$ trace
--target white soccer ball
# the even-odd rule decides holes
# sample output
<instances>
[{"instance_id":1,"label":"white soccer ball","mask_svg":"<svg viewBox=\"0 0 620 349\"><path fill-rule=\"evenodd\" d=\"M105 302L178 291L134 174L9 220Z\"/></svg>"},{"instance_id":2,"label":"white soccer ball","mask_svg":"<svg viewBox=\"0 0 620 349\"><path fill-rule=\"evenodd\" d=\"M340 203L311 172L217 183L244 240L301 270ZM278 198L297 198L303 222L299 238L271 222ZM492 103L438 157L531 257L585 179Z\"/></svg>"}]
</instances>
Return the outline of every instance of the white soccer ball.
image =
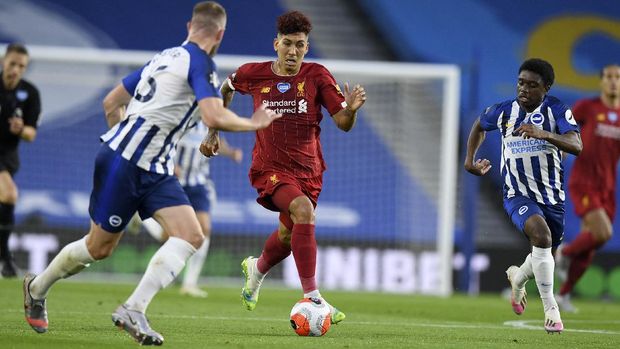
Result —
<instances>
[{"instance_id":1,"label":"white soccer ball","mask_svg":"<svg viewBox=\"0 0 620 349\"><path fill-rule=\"evenodd\" d=\"M297 302L292 309L290 315L290 322L292 327L299 336L321 336L328 332L331 325L331 314L330 307L322 299L316 298L304 298Z\"/></svg>"}]
</instances>

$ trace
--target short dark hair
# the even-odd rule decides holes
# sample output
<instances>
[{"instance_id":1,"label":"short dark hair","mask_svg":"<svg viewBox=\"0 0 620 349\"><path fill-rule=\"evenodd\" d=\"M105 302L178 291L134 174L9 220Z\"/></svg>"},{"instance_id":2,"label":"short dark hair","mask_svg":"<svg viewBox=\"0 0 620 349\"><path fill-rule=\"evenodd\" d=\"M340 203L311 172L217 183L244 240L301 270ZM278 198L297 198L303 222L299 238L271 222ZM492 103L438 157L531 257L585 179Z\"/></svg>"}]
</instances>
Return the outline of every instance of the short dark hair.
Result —
<instances>
[{"instance_id":1,"label":"short dark hair","mask_svg":"<svg viewBox=\"0 0 620 349\"><path fill-rule=\"evenodd\" d=\"M554 74L554 70L551 64L543 59L537 58L530 58L522 63L519 69L518 74L525 70L530 71L536 73L541 76L543 81L546 86L552 86L554 82L555 75Z\"/></svg>"},{"instance_id":2,"label":"short dark hair","mask_svg":"<svg viewBox=\"0 0 620 349\"><path fill-rule=\"evenodd\" d=\"M308 35L312 29L312 25L308 17L302 13L298 11L290 11L278 17L277 22L277 28L278 34L282 34L284 35L302 32Z\"/></svg>"},{"instance_id":3,"label":"short dark hair","mask_svg":"<svg viewBox=\"0 0 620 349\"><path fill-rule=\"evenodd\" d=\"M12 52L20 54L29 55L28 51L24 45L19 43L12 43L8 45L6 49L5 56Z\"/></svg>"}]
</instances>

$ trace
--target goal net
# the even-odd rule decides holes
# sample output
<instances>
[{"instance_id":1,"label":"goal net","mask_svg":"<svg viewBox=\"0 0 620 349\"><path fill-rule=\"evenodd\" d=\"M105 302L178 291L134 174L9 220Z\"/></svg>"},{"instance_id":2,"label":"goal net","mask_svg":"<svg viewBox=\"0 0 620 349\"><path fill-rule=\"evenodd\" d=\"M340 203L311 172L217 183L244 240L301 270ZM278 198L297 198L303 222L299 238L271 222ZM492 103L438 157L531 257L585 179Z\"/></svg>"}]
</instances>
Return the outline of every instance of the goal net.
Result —
<instances>
[{"instance_id":1,"label":"goal net","mask_svg":"<svg viewBox=\"0 0 620 349\"><path fill-rule=\"evenodd\" d=\"M318 60L330 70L342 87L344 83L363 85L367 91L367 102L360 112L355 128L347 133L340 131L326 114L323 120L321 138L327 169L316 215L316 234L318 245L317 282L322 289L398 292L449 295L452 291L452 265L457 159L459 72L457 67L448 65ZM88 227L88 201L91 187L94 157L99 145L98 136L106 131L101 105L102 98L123 76L151 59L153 52L46 47L30 47L32 63L27 78L39 87L44 105L37 141L22 146L22 168L17 178L21 196L17 208L19 231L11 241L21 264L34 271L41 270L63 245L83 235ZM247 176L254 139L253 133L224 133L229 144L244 151L242 164L220 157L211 160L211 175L217 191L217 201L212 212L213 230L209 255L202 275L208 283L240 277L239 263L247 255L260 255L265 238L277 227L278 215L259 206ZM136 235L126 234L114 255L92 266L87 273L140 274L159 244L143 233ZM300 287L293 258L289 258L270 272L268 279L292 287ZM218 55L215 60L222 80L243 63L270 60L270 58ZM231 108L240 115L249 116L252 112L252 98L236 94Z\"/></svg>"}]
</instances>

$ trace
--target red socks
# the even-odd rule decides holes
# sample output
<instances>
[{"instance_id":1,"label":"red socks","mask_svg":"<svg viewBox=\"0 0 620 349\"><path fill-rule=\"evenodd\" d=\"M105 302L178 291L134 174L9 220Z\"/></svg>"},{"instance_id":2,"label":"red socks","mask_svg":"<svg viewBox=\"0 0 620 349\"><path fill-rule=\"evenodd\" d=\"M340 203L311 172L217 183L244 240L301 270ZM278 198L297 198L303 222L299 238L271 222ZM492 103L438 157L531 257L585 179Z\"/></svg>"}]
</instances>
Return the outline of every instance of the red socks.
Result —
<instances>
[{"instance_id":1,"label":"red socks","mask_svg":"<svg viewBox=\"0 0 620 349\"><path fill-rule=\"evenodd\" d=\"M257 267L259 272L263 274L267 273L271 268L279 263L291 254L291 247L288 245L281 242L278 238L278 230L276 229L269 237L266 241L262 253L257 262Z\"/></svg>"},{"instance_id":2,"label":"red socks","mask_svg":"<svg viewBox=\"0 0 620 349\"><path fill-rule=\"evenodd\" d=\"M574 286L587 269L591 263L595 254L595 250L593 249L586 253L583 253L571 259L570 266L568 272L567 280L563 283L560 289L560 295L565 295L571 292Z\"/></svg>"},{"instance_id":3,"label":"red socks","mask_svg":"<svg viewBox=\"0 0 620 349\"><path fill-rule=\"evenodd\" d=\"M315 237L315 225L311 224L295 224L292 231L291 246L296 265L304 293L308 293L317 289L315 275L316 266L317 248Z\"/></svg>"},{"instance_id":4,"label":"red socks","mask_svg":"<svg viewBox=\"0 0 620 349\"><path fill-rule=\"evenodd\" d=\"M586 231L583 231L569 244L562 248L562 254L573 258L589 251L595 249L599 247L599 243L596 241L591 233Z\"/></svg>"}]
</instances>

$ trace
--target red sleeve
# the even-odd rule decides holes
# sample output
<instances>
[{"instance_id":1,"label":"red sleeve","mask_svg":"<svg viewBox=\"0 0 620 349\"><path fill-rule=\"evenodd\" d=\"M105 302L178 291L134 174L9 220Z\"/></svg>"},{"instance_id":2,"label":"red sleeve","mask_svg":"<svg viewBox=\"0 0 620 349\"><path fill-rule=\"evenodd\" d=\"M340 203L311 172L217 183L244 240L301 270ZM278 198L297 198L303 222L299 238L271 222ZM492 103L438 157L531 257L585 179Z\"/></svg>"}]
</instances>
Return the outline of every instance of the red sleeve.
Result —
<instances>
[{"instance_id":1,"label":"red sleeve","mask_svg":"<svg viewBox=\"0 0 620 349\"><path fill-rule=\"evenodd\" d=\"M589 110L588 106L590 105L590 101L582 99L576 102L572 109L572 112L575 119L579 125L583 125L586 121L589 113L588 110Z\"/></svg>"},{"instance_id":2,"label":"red sleeve","mask_svg":"<svg viewBox=\"0 0 620 349\"><path fill-rule=\"evenodd\" d=\"M249 93L249 81L248 77L250 74L249 69L250 71L250 64L244 64L238 68L236 72L232 73L228 78L228 80L231 84L233 89L241 94L245 94Z\"/></svg>"},{"instance_id":3,"label":"red sleeve","mask_svg":"<svg viewBox=\"0 0 620 349\"><path fill-rule=\"evenodd\" d=\"M330 115L334 115L346 107L346 104L344 96L336 81L329 71L325 67L321 66L318 78L318 86L321 105L326 108Z\"/></svg>"}]
</instances>

